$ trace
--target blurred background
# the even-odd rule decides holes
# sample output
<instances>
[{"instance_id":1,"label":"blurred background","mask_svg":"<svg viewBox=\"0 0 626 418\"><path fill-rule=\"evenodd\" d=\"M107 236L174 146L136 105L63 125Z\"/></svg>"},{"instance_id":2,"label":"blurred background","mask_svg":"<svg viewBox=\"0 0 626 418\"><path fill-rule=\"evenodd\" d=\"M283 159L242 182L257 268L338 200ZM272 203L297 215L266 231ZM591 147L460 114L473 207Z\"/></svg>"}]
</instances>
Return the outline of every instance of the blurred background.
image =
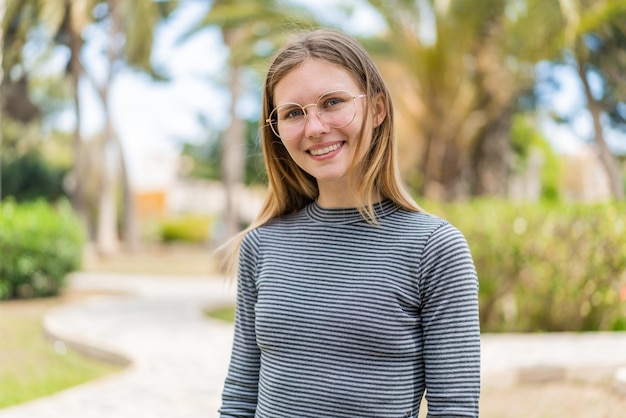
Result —
<instances>
[{"instance_id":1,"label":"blurred background","mask_svg":"<svg viewBox=\"0 0 626 418\"><path fill-rule=\"evenodd\" d=\"M626 331L626 0L435 0L387 1L335 0L312 1L178 0L0 0L1 31L0 102L0 300L59 295L69 271L107 269L122 259L122 271L210 274L219 272L209 260L210 251L252 221L264 196L265 177L259 139L262 78L270 57L283 42L299 30L321 26L336 27L358 38L375 59L390 87L395 106L402 177L420 205L458 226L470 242L481 282L480 295L482 328L485 332Z\"/></svg>"},{"instance_id":2,"label":"blurred background","mask_svg":"<svg viewBox=\"0 0 626 418\"><path fill-rule=\"evenodd\" d=\"M52 202L66 196L87 228L88 240L100 255L138 248L145 243L169 238L162 222L185 214L211 218L208 240L222 241L253 218L263 195L264 174L258 134L262 76L270 56L295 30L323 25L338 27L358 37L376 59L391 88L398 115L400 154L403 177L418 200L463 201L485 196L528 202L559 202L622 201L624 197L624 164L626 153L626 5L621 0L485 1L478 4L461 1L195 1L3 0L1 197L24 201L41 198Z\"/></svg>"}]
</instances>

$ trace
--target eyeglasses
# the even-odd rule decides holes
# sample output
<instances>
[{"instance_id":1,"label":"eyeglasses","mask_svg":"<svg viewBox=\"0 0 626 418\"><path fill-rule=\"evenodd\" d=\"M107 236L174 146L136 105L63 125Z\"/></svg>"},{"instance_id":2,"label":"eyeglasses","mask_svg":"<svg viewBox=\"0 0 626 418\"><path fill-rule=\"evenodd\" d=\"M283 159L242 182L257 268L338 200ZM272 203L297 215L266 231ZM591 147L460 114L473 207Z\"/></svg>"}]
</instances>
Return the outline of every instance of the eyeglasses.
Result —
<instances>
[{"instance_id":1,"label":"eyeglasses","mask_svg":"<svg viewBox=\"0 0 626 418\"><path fill-rule=\"evenodd\" d=\"M266 121L270 126L276 136L286 141L295 139L302 134L308 115L307 107L316 106L318 117L327 125L333 128L342 128L350 124L354 119L356 115L356 110L355 99L366 97L365 94L354 95L349 92L341 90L327 92L321 95L318 99L316 103L308 104L303 106L296 103L286 103L277 107L270 113L269 117Z\"/></svg>"}]
</instances>

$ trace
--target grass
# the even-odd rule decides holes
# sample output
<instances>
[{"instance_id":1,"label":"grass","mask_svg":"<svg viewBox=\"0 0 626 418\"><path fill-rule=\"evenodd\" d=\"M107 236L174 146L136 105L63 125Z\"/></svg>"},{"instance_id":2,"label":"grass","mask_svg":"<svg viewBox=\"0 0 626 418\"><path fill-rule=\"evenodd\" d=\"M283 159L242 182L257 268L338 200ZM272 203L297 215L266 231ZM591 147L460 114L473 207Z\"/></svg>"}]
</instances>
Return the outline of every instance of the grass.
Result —
<instances>
[{"instance_id":1,"label":"grass","mask_svg":"<svg viewBox=\"0 0 626 418\"><path fill-rule=\"evenodd\" d=\"M99 361L65 348L62 344L49 341L43 336L42 319L46 310L56 305L74 301L90 296L89 292L81 292L73 290L64 292L60 297L30 300L0 301L0 409L53 394L60 391L120 371L120 367ZM212 275L218 272L216 262L211 256L211 250L203 246L175 245L147 247L136 253L121 253L117 256L104 259L87 256L84 261L84 271L96 272L182 276L188 277Z\"/></svg>"},{"instance_id":2,"label":"grass","mask_svg":"<svg viewBox=\"0 0 626 418\"><path fill-rule=\"evenodd\" d=\"M60 391L107 375L119 371L120 367L88 358L74 351L67 349L61 342L53 343L44 337L41 322L45 310L67 299L66 297L39 300L0 302L0 375L0 409L52 394Z\"/></svg>"},{"instance_id":3,"label":"grass","mask_svg":"<svg viewBox=\"0 0 626 418\"><path fill-rule=\"evenodd\" d=\"M205 315L210 318L227 322L234 323L235 313L235 306L224 306L205 311Z\"/></svg>"}]
</instances>

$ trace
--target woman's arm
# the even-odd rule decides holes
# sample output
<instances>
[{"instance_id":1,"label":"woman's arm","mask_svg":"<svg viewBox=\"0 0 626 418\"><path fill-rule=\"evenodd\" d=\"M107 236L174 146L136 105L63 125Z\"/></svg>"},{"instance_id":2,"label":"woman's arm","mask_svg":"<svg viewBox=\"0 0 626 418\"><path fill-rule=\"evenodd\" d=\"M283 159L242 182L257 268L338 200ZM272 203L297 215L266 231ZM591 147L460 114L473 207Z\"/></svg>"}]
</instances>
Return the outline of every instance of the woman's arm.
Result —
<instances>
[{"instance_id":1,"label":"woman's arm","mask_svg":"<svg viewBox=\"0 0 626 418\"><path fill-rule=\"evenodd\" d=\"M433 232L426 245L420 269L420 292L422 300L422 311L426 389L426 396L428 403L428 417L478 417L480 389L480 335L478 309L478 279L468 245L463 235L450 224L446 223Z\"/></svg>"},{"instance_id":2,"label":"woman's arm","mask_svg":"<svg viewBox=\"0 0 626 418\"><path fill-rule=\"evenodd\" d=\"M240 251L238 277L234 340L229 369L225 382L222 398L222 405L220 409L221 418L235 418L254 417L257 405L259 369L260 365L260 352L256 342L255 329L255 313L254 309L257 297L255 282L258 244L254 230L244 238Z\"/></svg>"}]
</instances>

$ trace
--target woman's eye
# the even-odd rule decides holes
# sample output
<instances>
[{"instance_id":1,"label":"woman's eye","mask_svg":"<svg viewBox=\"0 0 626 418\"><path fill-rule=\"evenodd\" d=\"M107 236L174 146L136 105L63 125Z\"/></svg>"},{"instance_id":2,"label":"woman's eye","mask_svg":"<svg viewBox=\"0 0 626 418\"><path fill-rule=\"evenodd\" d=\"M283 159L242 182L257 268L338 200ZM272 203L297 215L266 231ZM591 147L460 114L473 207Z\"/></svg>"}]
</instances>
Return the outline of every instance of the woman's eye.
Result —
<instances>
[{"instance_id":1,"label":"woman's eye","mask_svg":"<svg viewBox=\"0 0 626 418\"><path fill-rule=\"evenodd\" d=\"M329 109L345 103L347 101L343 98L338 96L333 96L322 101L322 109L328 110Z\"/></svg>"},{"instance_id":2,"label":"woman's eye","mask_svg":"<svg viewBox=\"0 0 626 418\"><path fill-rule=\"evenodd\" d=\"M304 111L300 108L293 108L291 109L287 109L283 112L281 112L282 116L281 119L290 119L299 118L304 116Z\"/></svg>"}]
</instances>

